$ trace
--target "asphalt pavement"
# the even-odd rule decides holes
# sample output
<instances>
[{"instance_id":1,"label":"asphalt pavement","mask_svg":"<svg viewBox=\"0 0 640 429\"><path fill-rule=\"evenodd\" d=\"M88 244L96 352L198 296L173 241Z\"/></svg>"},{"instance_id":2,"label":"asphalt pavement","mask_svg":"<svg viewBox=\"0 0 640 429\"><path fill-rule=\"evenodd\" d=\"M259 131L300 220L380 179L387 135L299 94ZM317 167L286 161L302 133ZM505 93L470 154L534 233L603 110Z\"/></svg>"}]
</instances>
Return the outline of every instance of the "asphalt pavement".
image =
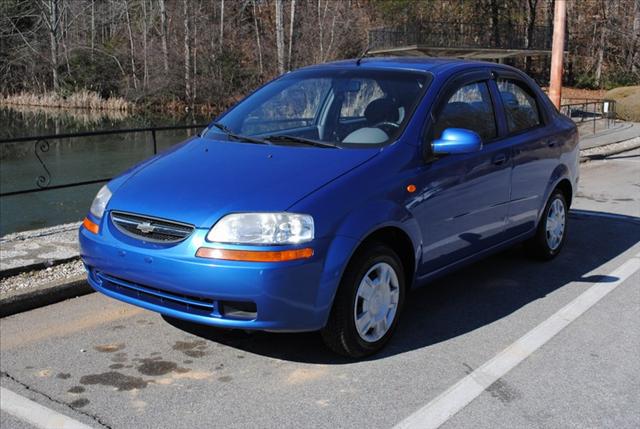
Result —
<instances>
[{"instance_id":1,"label":"asphalt pavement","mask_svg":"<svg viewBox=\"0 0 640 429\"><path fill-rule=\"evenodd\" d=\"M4 318L0 322L0 386L73 420L97 428L278 427L362 427L389 428L418 420L430 411L455 410L443 416L444 428L580 427L640 428L640 271L636 270L640 248L640 149L582 165L580 185L569 224L569 238L561 256L549 263L530 261L519 247L503 252L412 293L395 336L382 353L360 362L339 358L326 349L317 333L293 334L248 333L216 330L173 320L94 294ZM532 351L514 349L519 363L489 376L481 371L534 333L539 334L559 313L567 323ZM452 388L467 379L482 387L477 394L463 401ZM33 427L9 414L3 397L0 425L4 428ZM576 303L608 287L583 313L575 310Z\"/></svg>"}]
</instances>

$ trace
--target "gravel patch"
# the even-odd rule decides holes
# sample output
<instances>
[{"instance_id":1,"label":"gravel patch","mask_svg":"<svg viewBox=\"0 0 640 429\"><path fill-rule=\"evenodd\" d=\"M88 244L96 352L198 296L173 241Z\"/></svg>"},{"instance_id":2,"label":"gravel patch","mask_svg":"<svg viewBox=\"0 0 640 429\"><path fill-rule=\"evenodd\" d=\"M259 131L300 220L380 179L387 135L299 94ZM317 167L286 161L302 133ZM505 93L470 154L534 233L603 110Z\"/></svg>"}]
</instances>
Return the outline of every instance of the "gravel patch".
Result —
<instances>
[{"instance_id":1,"label":"gravel patch","mask_svg":"<svg viewBox=\"0 0 640 429\"><path fill-rule=\"evenodd\" d=\"M13 276L4 278L0 280L0 297L16 291L36 288L59 280L75 278L84 275L85 271L82 263L79 259L68 262L59 264L45 269L26 272Z\"/></svg>"}]
</instances>

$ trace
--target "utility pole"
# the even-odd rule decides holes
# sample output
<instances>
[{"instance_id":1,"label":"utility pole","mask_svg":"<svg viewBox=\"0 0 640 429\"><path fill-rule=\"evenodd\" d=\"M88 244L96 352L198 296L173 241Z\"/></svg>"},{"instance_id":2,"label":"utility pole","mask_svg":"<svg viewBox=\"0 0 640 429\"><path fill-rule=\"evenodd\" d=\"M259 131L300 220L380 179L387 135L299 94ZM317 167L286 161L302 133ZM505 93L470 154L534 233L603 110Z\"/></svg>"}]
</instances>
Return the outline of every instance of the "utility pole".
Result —
<instances>
[{"instance_id":1,"label":"utility pole","mask_svg":"<svg viewBox=\"0 0 640 429\"><path fill-rule=\"evenodd\" d=\"M551 64L550 78L549 97L553 104L559 109L561 101L563 66L564 44L565 36L566 14L566 0L556 0L555 3L554 17Z\"/></svg>"}]
</instances>

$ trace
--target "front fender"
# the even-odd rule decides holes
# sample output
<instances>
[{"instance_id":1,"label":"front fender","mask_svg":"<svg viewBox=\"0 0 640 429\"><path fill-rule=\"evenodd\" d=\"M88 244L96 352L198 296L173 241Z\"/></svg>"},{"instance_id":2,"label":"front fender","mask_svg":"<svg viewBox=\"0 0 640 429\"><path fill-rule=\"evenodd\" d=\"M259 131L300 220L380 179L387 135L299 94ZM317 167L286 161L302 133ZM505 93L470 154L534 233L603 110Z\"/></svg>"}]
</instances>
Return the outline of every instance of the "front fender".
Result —
<instances>
[{"instance_id":1,"label":"front fender","mask_svg":"<svg viewBox=\"0 0 640 429\"><path fill-rule=\"evenodd\" d=\"M326 254L323 275L316 302L316 308L324 310L326 324L334 298L347 265L360 245L373 233L385 227L394 227L404 232L411 240L413 247L415 260L419 260L422 243L422 238L418 223L406 209L390 201L378 200L359 207L347 215L340 224Z\"/></svg>"}]
</instances>

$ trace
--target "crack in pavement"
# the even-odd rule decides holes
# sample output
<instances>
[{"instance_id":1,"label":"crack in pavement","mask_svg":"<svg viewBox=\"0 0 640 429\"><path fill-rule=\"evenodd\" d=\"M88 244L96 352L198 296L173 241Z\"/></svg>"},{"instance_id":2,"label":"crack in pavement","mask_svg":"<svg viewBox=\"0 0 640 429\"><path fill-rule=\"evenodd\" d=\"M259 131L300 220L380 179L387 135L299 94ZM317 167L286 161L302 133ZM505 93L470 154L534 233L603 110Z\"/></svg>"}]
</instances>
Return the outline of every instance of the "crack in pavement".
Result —
<instances>
[{"instance_id":1,"label":"crack in pavement","mask_svg":"<svg viewBox=\"0 0 640 429\"><path fill-rule=\"evenodd\" d=\"M55 403L66 407L74 411L91 419L97 423L102 427L106 429L114 429L106 423L98 416L81 410L74 407L70 404L60 400L56 399L49 395L32 387L25 383L19 380L5 371L1 371L0 376L5 377L14 382L20 385L28 390L44 397L50 401Z\"/></svg>"}]
</instances>

